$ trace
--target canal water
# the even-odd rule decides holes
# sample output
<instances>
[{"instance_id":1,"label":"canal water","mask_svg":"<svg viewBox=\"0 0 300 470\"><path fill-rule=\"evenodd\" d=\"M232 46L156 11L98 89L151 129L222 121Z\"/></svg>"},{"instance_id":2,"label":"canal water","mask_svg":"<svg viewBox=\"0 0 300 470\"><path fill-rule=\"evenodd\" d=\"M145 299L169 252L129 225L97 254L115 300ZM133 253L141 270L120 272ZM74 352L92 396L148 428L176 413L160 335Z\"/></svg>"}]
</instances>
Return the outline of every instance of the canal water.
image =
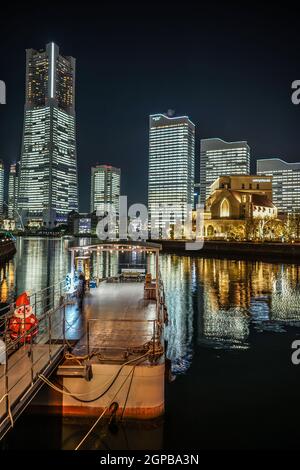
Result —
<instances>
[{"instance_id":1,"label":"canal water","mask_svg":"<svg viewBox=\"0 0 300 470\"><path fill-rule=\"evenodd\" d=\"M166 413L163 418L149 422L126 421L113 430L105 426L96 428L87 445L91 449L117 450L126 449L162 449L167 450L265 448L275 449L297 448L300 435L300 366L291 364L292 342L300 337L300 266L286 263L205 258L198 256L163 254L160 261L170 322L166 328L167 356L171 364L171 372L166 387ZM3 304L10 301L23 290L36 291L65 276L69 260L68 248L71 241L60 239L22 238L17 241L17 253L14 258L0 267L0 299ZM14 428L2 443L2 449L74 449L94 420L37 415L29 408L16 423ZM101 267L107 273L117 270L119 260L110 254Z\"/></svg>"}]
</instances>

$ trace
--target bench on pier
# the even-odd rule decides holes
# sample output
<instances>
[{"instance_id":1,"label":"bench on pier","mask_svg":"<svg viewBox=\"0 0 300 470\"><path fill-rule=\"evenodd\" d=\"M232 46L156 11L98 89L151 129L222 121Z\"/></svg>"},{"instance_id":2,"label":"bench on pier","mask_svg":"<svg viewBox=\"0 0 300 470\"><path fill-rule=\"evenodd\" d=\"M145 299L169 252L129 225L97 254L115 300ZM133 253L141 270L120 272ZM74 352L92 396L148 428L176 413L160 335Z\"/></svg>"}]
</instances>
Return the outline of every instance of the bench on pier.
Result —
<instances>
[{"instance_id":1,"label":"bench on pier","mask_svg":"<svg viewBox=\"0 0 300 470\"><path fill-rule=\"evenodd\" d=\"M137 268L123 268L121 271L120 279L123 280L144 280L145 276L145 269Z\"/></svg>"}]
</instances>

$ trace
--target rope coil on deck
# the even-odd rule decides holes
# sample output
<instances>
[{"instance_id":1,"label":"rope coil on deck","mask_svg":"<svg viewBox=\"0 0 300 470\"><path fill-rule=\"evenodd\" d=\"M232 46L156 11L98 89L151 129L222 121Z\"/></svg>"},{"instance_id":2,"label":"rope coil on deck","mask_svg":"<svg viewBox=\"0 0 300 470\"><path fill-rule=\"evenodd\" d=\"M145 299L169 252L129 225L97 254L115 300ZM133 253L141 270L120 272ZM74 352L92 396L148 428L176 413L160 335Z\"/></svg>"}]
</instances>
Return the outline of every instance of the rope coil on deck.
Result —
<instances>
[{"instance_id":1,"label":"rope coil on deck","mask_svg":"<svg viewBox=\"0 0 300 470\"><path fill-rule=\"evenodd\" d=\"M8 408L8 414L11 422L11 426L13 429L14 425L14 422L13 417L11 411L10 400L9 395L7 392L6 395L5 393L1 399L0 400L0 404L7 396Z\"/></svg>"},{"instance_id":2,"label":"rope coil on deck","mask_svg":"<svg viewBox=\"0 0 300 470\"><path fill-rule=\"evenodd\" d=\"M80 393L74 393L70 392L67 388L61 389L54 384L49 380L42 374L39 374L39 378L50 387L60 393L64 395L70 396L76 400L84 403L88 403L93 402L103 397L110 389L116 381L122 370L125 366L142 359L149 355L149 350L147 353L137 358L132 359L128 361L121 365L115 376L107 383L105 385L106 388L96 397L92 399L86 400L81 399L78 397L89 395L95 392L100 390L98 389L88 391L90 392Z\"/></svg>"}]
</instances>

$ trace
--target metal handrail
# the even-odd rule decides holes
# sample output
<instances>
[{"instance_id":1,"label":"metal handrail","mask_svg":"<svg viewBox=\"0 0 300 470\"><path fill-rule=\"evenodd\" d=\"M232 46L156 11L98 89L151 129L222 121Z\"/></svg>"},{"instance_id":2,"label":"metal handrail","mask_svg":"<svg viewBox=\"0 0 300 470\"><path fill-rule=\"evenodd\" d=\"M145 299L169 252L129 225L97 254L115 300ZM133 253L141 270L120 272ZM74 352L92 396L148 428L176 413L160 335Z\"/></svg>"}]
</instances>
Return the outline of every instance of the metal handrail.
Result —
<instances>
[{"instance_id":1,"label":"metal handrail","mask_svg":"<svg viewBox=\"0 0 300 470\"><path fill-rule=\"evenodd\" d=\"M50 291L57 286L63 286L62 293L66 286L66 284L64 280L56 283L48 287L44 288L29 295L30 301L37 298L35 297L38 295L44 295L45 291ZM5 316L8 312L8 311L12 311L15 309L16 303L15 301L7 305L0 308L0 320L3 316L3 311ZM49 295L51 294L47 295L47 298L51 296ZM44 296L43 298L43 302L45 300Z\"/></svg>"},{"instance_id":2,"label":"metal handrail","mask_svg":"<svg viewBox=\"0 0 300 470\"><path fill-rule=\"evenodd\" d=\"M5 357L4 372L0 377L4 382L4 393L0 400L0 404L5 398L5 412L0 418L0 425L10 417L12 416L10 408L17 399L18 403L28 392L28 391L39 379L38 374L48 368L58 351L53 350L53 345L57 345L57 341L62 341L62 348L64 348L66 343L66 332L68 329L65 325L66 289L65 282L61 281L40 291L36 292L30 296L35 314L39 311L38 320L38 326L34 325L26 331L18 335L17 339L10 339L9 326L10 319L12 318L15 306L15 302L1 309L6 311L0 318L1 321L0 326L5 326L3 334L5 342ZM29 360L28 368L18 376L15 371L21 359L22 362L26 356ZM12 399L12 390L27 378L28 383L25 384L20 396L17 396ZM15 363L11 361L15 353L21 351L21 355ZM46 351L42 349L39 353L38 347L42 345L49 345ZM33 333L42 326L42 331L38 331L36 338L33 341ZM36 365L48 354L48 359L42 361L39 370ZM16 382L11 382L11 377L16 377ZM55 333L60 337L55 339ZM60 318L56 321L57 313ZM24 323L25 321L25 308L24 310ZM30 341L25 340L30 336ZM34 354L34 350L38 352Z\"/></svg>"}]
</instances>

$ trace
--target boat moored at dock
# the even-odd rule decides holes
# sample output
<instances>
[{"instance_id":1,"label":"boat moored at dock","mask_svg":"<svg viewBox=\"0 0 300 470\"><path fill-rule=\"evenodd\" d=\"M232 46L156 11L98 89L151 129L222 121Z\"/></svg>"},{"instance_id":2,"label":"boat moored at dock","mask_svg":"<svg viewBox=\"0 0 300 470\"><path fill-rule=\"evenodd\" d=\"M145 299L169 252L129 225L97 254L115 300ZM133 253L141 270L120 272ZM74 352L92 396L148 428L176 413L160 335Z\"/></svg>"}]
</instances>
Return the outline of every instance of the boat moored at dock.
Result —
<instances>
[{"instance_id":1,"label":"boat moored at dock","mask_svg":"<svg viewBox=\"0 0 300 470\"><path fill-rule=\"evenodd\" d=\"M94 282L96 287L90 289L84 300L83 313L85 320L85 331L71 353L58 370L63 389L68 391L63 397L63 414L98 414L116 403L116 413L123 416L144 419L160 416L164 411L164 380L165 374L163 328L166 315L163 287L159 272L159 255L160 245L148 243L124 243L117 242L88 246L71 248L73 272L81 261L91 262L94 256ZM124 253L145 255L145 267L136 266L132 263L125 268L120 264L118 272L104 278L98 276L100 259L104 253ZM82 367L82 377L78 377L78 361Z\"/></svg>"},{"instance_id":2,"label":"boat moored at dock","mask_svg":"<svg viewBox=\"0 0 300 470\"><path fill-rule=\"evenodd\" d=\"M0 439L13 426L15 420L29 404L46 412L70 416L119 416L123 418L150 419L164 414L164 382L165 378L164 325L166 318L164 292L159 270L159 258L160 244L119 242L69 248L71 252L71 271L65 280L34 294L20 296L26 299L26 305L12 304L5 307L1 316L0 415ZM117 270L103 274L102 268L104 257L128 255L126 263L119 262ZM37 322L28 327L26 314L29 310L35 314ZM24 308L24 326L22 317L14 321L14 311ZM79 298L79 282L84 282L85 288L84 299ZM21 325L16 332L15 324Z\"/></svg>"}]
</instances>

